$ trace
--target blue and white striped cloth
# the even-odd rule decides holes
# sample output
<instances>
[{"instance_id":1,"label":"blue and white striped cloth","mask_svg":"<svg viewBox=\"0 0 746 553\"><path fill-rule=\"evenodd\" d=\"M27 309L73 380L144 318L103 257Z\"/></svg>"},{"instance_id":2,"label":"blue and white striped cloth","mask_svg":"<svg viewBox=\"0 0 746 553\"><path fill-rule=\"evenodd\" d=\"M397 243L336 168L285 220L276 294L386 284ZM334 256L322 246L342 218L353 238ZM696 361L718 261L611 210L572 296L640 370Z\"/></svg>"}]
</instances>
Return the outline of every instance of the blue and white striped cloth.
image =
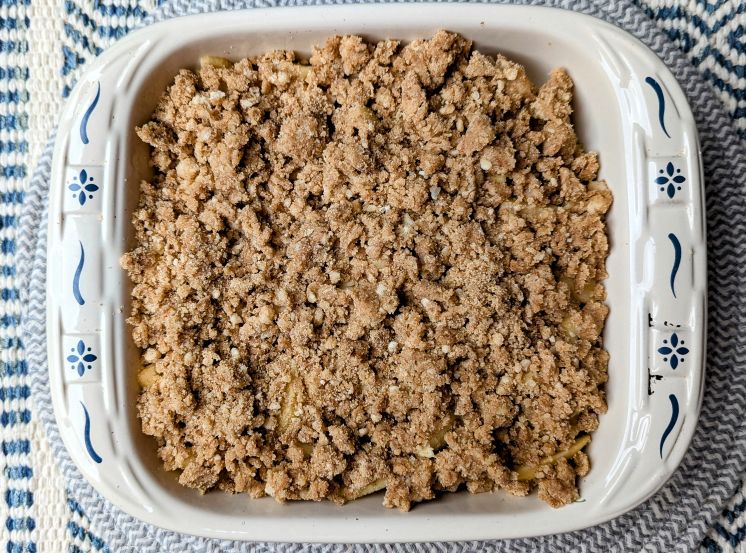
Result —
<instances>
[{"instance_id":1,"label":"blue and white striped cloth","mask_svg":"<svg viewBox=\"0 0 746 553\"><path fill-rule=\"evenodd\" d=\"M21 310L16 267L16 233L26 182L54 124L63 99L68 95L82 67L115 40L122 37L158 7L159 0L0 0L0 272L0 518L0 553L110 551L106 543L91 531L84 509L68 494L35 415L28 379L28 369L18 331ZM633 0L675 42L712 86L735 121L740 140L746 145L746 2L742 0ZM746 498L743 486L727 505L701 545L702 552L746 551Z\"/></svg>"}]
</instances>

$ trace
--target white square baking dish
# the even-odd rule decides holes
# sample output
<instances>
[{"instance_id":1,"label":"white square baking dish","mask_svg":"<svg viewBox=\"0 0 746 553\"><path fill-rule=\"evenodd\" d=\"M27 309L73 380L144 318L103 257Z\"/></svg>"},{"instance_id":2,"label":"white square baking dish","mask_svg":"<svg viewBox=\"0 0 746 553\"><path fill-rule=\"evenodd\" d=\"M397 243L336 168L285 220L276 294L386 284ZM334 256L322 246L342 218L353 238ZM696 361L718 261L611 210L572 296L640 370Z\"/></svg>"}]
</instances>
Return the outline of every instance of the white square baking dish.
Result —
<instances>
[{"instance_id":1,"label":"white square baking dish","mask_svg":"<svg viewBox=\"0 0 746 553\"><path fill-rule=\"evenodd\" d=\"M609 24L586 16L548 8L491 5L419 4L379 4L238 11L178 18L130 34L90 65L66 104L57 135L50 188L47 301L49 375L57 424L71 457L87 480L106 498L137 518L174 531L227 539L283 541L378 542L511 538L569 531L601 523L635 507L662 486L682 460L696 425L704 379L706 264L702 175L694 120L680 87L661 61L637 40ZM611 311L605 330L605 344L610 354L607 410L589 448L592 470L580 483L581 501L554 511L534 497L515 498L503 493L471 495L461 491L415 507L409 514L382 508L378 494L338 507L329 502L277 504L271 497L258 500L215 492L202 496L177 484L175 476L162 470L154 442L140 432L136 411L138 355L125 322L129 309L129 283L118 262L131 240L130 214L137 201L137 183L149 175L147 147L134 135L133 127L147 121L161 93L181 67L195 66L200 55L211 54L237 59L272 49L293 49L303 54L332 34L356 33L371 39L428 37L441 27L463 34L484 52L501 52L526 65L533 82L543 82L553 67L564 66L576 83L575 122L586 148L600 152L601 172L615 195L608 221L612 247L608 263L608 301Z\"/></svg>"}]
</instances>

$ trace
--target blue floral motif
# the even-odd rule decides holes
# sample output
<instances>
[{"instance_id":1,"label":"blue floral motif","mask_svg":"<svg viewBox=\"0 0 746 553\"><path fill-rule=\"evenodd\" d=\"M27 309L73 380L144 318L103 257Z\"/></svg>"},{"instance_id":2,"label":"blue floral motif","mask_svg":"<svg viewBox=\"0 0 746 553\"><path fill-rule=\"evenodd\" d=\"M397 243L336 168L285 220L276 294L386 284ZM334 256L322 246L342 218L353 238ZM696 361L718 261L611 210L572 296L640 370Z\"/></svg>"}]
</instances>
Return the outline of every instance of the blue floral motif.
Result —
<instances>
[{"instance_id":1,"label":"blue floral motif","mask_svg":"<svg viewBox=\"0 0 746 553\"><path fill-rule=\"evenodd\" d=\"M77 177L73 177L74 182L71 183L67 188L73 192L73 197L77 197L79 203L82 207L87 200L93 198L93 193L99 190L99 186L94 183L94 178L88 175L86 170L82 169Z\"/></svg>"},{"instance_id":2,"label":"blue floral motif","mask_svg":"<svg viewBox=\"0 0 746 553\"><path fill-rule=\"evenodd\" d=\"M91 353L92 348L86 346L83 340L79 340L76 347L71 348L72 354L67 357L67 361L71 363L71 369L77 370L78 375L82 377L85 373L86 368L91 370L92 366L91 363L97 360L97 356Z\"/></svg>"},{"instance_id":3,"label":"blue floral motif","mask_svg":"<svg viewBox=\"0 0 746 553\"><path fill-rule=\"evenodd\" d=\"M689 349L684 346L685 342L679 339L677 334L673 333L670 339L670 345L668 340L663 340L664 345L658 349L658 353L664 356L663 360L669 363L672 369L675 370L681 361L682 364L685 360L685 356L689 353Z\"/></svg>"},{"instance_id":4,"label":"blue floral motif","mask_svg":"<svg viewBox=\"0 0 746 553\"><path fill-rule=\"evenodd\" d=\"M677 191L681 191L681 185L687 180L681 173L681 169L677 168L669 161L664 169L659 170L660 175L656 178L655 183L660 186L659 190L666 193L669 198L673 199Z\"/></svg>"}]
</instances>

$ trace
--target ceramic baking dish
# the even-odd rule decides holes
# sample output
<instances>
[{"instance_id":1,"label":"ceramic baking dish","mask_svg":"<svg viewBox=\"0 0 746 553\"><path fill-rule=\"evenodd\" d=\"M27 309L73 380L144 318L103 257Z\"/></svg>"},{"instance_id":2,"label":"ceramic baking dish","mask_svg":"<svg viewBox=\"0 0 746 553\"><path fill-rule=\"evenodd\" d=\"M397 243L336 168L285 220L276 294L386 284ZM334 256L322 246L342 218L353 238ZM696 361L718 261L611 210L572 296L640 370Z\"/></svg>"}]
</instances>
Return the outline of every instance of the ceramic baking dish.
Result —
<instances>
[{"instance_id":1,"label":"ceramic baking dish","mask_svg":"<svg viewBox=\"0 0 746 553\"><path fill-rule=\"evenodd\" d=\"M72 460L101 495L135 517L168 529L205 536L249 540L364 542L507 538L568 531L594 525L629 511L660 488L682 460L696 425L704 380L706 263L702 175L695 124L683 92L662 62L640 42L615 27L586 16L547 8L488 5L417 4L316 7L241 11L172 19L129 35L94 61L80 80L62 113L53 160L49 218L47 312L50 381L57 423ZM308 55L311 46L336 33L359 33L371 39L427 37L441 27L464 34L483 52L501 52L526 65L533 82L543 82L551 68L565 66L576 83L575 120L585 147L600 152L602 174L614 192L614 205L608 219L612 247L608 263L608 301L611 311L605 331L605 344L610 354L607 410L588 450L594 468L580 483L581 501L554 511L534 497L516 498L504 494L449 494L404 513L382 508L380 493L338 508L330 502L277 504L271 497L258 500L218 492L202 495L178 485L174 474L163 471L152 439L141 434L136 413L138 355L125 322L129 307L129 282L119 266L119 257L131 244L130 215L137 201L138 181L149 176L147 147L137 139L132 128L147 121L158 99L179 68L195 66L200 55L211 54L237 59L272 49L292 49Z\"/></svg>"}]
</instances>

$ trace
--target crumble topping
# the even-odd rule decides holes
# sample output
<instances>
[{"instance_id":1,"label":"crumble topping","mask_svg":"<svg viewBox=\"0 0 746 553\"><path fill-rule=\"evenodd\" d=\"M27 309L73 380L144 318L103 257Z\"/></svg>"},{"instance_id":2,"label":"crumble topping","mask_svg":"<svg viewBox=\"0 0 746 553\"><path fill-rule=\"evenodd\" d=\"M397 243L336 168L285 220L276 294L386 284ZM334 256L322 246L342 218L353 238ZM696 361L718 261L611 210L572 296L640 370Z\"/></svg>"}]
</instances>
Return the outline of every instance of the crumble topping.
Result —
<instances>
[{"instance_id":1,"label":"crumble topping","mask_svg":"<svg viewBox=\"0 0 746 553\"><path fill-rule=\"evenodd\" d=\"M428 40L366 42L358 36L331 37L304 62L291 51L276 51L236 62L206 56L199 72L181 70L138 135L152 147L153 180L140 184L140 204L133 217L137 246L121 260L133 283L131 324L133 340L143 353L138 410L144 432L155 437L166 470L180 470L179 483L203 491L214 489L292 499L347 501L385 488L384 505L408 510L413 503L464 487L473 493L500 489L523 496L536 486L541 499L556 507L578 499L577 479L589 471L589 459L582 450L604 411L608 356L600 340L607 311L603 281L608 247L604 218L612 200L605 182L597 180L598 158L579 144L571 121L572 81L564 70L554 70L540 88L531 84L523 67L501 55L485 56L459 35L442 31Z\"/></svg>"}]
</instances>

